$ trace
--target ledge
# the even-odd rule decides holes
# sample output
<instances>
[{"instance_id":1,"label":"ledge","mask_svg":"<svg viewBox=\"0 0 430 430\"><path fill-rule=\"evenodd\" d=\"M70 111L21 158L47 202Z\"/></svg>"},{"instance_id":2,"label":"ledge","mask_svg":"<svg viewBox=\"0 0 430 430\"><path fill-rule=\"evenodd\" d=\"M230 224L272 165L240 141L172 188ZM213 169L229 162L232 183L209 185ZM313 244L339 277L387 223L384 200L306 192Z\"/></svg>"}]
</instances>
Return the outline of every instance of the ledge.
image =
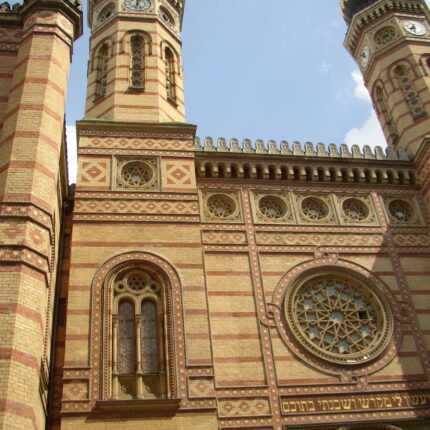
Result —
<instances>
[{"instance_id":1,"label":"ledge","mask_svg":"<svg viewBox=\"0 0 430 430\"><path fill-rule=\"evenodd\" d=\"M179 409L181 399L139 399L135 400L100 400L96 402L96 409L103 411L110 411L114 412L119 411L147 411L156 412L160 411L173 412Z\"/></svg>"}]
</instances>

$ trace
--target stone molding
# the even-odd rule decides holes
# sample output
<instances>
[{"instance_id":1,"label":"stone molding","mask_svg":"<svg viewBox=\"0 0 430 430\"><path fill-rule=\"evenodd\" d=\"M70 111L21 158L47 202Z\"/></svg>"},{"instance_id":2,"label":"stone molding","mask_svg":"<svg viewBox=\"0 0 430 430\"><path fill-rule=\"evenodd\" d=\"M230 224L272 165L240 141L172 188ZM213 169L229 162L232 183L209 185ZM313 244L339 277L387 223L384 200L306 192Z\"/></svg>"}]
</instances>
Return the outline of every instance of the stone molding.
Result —
<instances>
[{"instance_id":1,"label":"stone molding","mask_svg":"<svg viewBox=\"0 0 430 430\"><path fill-rule=\"evenodd\" d=\"M206 137L202 147L200 138L196 137L194 143L194 152L202 152L239 153L248 154L262 154L311 157L347 158L373 160L398 161L410 161L409 157L402 148L396 149L388 146L385 151L382 147L376 146L373 151L369 145L365 145L362 150L358 145L354 145L350 148L345 144L340 145L340 151L337 145L332 143L328 145L319 142L316 146L311 142L307 142L303 145L296 141L291 144L286 141L282 141L279 149L276 141L270 140L267 144L262 140L256 140L254 145L250 139L244 139L242 145L239 143L238 139L232 138L228 146L225 138L219 138L216 145L211 137Z\"/></svg>"}]
</instances>

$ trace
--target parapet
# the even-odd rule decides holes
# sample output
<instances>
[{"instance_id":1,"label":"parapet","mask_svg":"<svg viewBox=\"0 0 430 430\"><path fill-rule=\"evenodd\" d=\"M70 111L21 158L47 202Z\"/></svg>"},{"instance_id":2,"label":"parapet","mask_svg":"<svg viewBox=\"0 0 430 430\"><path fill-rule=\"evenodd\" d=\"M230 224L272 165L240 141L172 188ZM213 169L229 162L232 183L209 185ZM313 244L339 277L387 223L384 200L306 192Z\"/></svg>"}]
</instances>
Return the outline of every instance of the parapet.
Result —
<instances>
[{"instance_id":1,"label":"parapet","mask_svg":"<svg viewBox=\"0 0 430 430\"><path fill-rule=\"evenodd\" d=\"M389 146L384 150L381 146L376 146L373 151L369 145L366 145L361 148L357 145L353 145L351 148L344 144L339 147L332 143L327 145L323 143L317 143L315 146L312 142L307 142L303 145L299 142L295 141L290 145L287 141L282 141L279 146L274 140L270 140L267 144L262 140L257 140L253 145L250 139L244 139L241 145L237 139L231 138L229 146L224 138L218 138L216 145L211 137L206 137L202 146L201 141L197 136L194 145L194 151L201 152L233 153L240 154L260 154L308 157L364 159L373 160L400 161L410 161L409 157L403 149L395 149Z\"/></svg>"}]
</instances>

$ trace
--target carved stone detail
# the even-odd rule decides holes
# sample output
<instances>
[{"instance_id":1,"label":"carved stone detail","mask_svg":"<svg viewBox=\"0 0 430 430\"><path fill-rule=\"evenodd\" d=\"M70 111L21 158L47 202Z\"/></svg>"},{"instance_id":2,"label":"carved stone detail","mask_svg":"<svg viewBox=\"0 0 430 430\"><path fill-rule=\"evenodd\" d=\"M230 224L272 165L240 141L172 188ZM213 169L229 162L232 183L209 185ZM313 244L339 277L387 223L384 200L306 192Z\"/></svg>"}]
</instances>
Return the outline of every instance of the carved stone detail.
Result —
<instances>
[{"instance_id":1,"label":"carved stone detail","mask_svg":"<svg viewBox=\"0 0 430 430\"><path fill-rule=\"evenodd\" d=\"M114 172L113 174L115 178L114 183L115 189L119 190L134 191L157 191L160 189L159 170L159 163L157 158L119 158L119 157L115 159L114 168Z\"/></svg>"},{"instance_id":2,"label":"carved stone detail","mask_svg":"<svg viewBox=\"0 0 430 430\"><path fill-rule=\"evenodd\" d=\"M423 225L418 204L414 197L396 196L383 196L385 213L389 224L395 226L419 226Z\"/></svg>"},{"instance_id":3,"label":"carved stone detail","mask_svg":"<svg viewBox=\"0 0 430 430\"><path fill-rule=\"evenodd\" d=\"M296 195L295 197L297 213L300 223L309 224L337 224L337 218L333 206L332 200L330 194L320 194L316 195L310 194L304 194L302 195Z\"/></svg>"},{"instance_id":4,"label":"carved stone detail","mask_svg":"<svg viewBox=\"0 0 430 430\"><path fill-rule=\"evenodd\" d=\"M243 222L239 192L229 192L213 190L200 190L201 208L201 214L203 222Z\"/></svg>"}]
</instances>

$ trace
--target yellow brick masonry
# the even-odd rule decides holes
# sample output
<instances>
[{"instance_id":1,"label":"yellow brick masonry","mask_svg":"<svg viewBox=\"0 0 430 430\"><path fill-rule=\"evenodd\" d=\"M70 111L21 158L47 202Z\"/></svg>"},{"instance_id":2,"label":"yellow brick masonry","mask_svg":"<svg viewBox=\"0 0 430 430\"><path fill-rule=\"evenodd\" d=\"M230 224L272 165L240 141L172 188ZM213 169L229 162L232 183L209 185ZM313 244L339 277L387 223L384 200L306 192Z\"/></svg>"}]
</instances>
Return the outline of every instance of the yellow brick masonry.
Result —
<instances>
[{"instance_id":1,"label":"yellow brick masonry","mask_svg":"<svg viewBox=\"0 0 430 430\"><path fill-rule=\"evenodd\" d=\"M62 196L66 172L63 160L63 121L71 45L75 37L75 29L79 29L80 13L74 6L58 3L58 11L50 7L46 9L43 3L36 0L28 3L20 11L23 21L20 40L15 40L18 50L7 66L2 63L1 70L2 75L0 94L8 93L8 97L0 111L3 125L0 142L0 215L2 232L0 239L0 334L1 341L0 358L1 375L0 394L0 429L44 429L46 416L45 406L46 398L38 392L42 365L46 371L49 365L50 339L56 273L53 258L58 255L59 232Z\"/></svg>"}]
</instances>

